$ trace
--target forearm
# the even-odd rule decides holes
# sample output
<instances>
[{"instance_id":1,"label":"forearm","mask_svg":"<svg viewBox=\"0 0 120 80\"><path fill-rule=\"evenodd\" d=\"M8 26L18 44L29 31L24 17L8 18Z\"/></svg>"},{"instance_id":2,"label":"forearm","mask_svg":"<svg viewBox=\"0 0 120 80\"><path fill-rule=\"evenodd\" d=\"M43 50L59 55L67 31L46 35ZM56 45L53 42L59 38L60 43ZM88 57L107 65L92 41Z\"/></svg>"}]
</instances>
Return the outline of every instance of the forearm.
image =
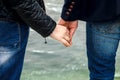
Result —
<instances>
[{"instance_id":1,"label":"forearm","mask_svg":"<svg viewBox=\"0 0 120 80\"><path fill-rule=\"evenodd\" d=\"M25 23L26 23L32 28L39 33L44 37L46 37L50 35L54 29L56 25L56 23L53 19L48 16L38 3L37 1L33 0L9 0L11 1L4 0L6 5L9 7L13 10L17 12L18 15L22 18ZM16 1L14 2L12 4L12 1ZM6 4L11 4L9 5Z\"/></svg>"}]
</instances>

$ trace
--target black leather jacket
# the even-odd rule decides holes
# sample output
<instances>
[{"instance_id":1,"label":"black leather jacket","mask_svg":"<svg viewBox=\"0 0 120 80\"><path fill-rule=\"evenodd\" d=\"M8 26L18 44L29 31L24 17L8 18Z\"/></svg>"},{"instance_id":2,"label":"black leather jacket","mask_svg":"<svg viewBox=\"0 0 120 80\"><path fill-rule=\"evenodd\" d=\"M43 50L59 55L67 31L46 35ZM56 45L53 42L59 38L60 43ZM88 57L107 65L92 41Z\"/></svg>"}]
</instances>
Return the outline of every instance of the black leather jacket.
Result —
<instances>
[{"instance_id":1,"label":"black leather jacket","mask_svg":"<svg viewBox=\"0 0 120 80\"><path fill-rule=\"evenodd\" d=\"M46 16L45 9L44 5L43 0L0 0L0 20L14 21L16 22L23 23L28 25L33 29L39 33L44 37L46 37L50 35L54 29L56 25L56 22L47 15Z\"/></svg>"}]
</instances>

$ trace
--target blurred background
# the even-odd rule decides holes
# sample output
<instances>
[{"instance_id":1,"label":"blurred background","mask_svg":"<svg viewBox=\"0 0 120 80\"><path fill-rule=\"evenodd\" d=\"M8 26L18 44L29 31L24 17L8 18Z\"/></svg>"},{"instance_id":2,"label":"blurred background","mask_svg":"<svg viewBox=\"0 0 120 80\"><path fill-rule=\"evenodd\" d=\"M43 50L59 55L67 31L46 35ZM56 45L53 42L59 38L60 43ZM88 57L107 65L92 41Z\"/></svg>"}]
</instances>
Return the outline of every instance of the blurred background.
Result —
<instances>
[{"instance_id":1,"label":"blurred background","mask_svg":"<svg viewBox=\"0 0 120 80\"><path fill-rule=\"evenodd\" d=\"M85 26L85 22L79 21L79 26L74 36L73 40L73 44L72 46L67 48L60 43L53 39L49 37L47 39L48 44L44 44L44 38L42 37L37 33L31 29L30 31L30 35L29 40L25 57L24 65L22 74L21 79L22 80L89 80L89 74L87 66L86 47L86 37ZM60 16L62 6L64 2L63 1L65 0L45 0L46 10L47 8L47 14L49 15L57 22ZM120 80L120 49L118 49L116 60L116 69L115 80Z\"/></svg>"}]
</instances>

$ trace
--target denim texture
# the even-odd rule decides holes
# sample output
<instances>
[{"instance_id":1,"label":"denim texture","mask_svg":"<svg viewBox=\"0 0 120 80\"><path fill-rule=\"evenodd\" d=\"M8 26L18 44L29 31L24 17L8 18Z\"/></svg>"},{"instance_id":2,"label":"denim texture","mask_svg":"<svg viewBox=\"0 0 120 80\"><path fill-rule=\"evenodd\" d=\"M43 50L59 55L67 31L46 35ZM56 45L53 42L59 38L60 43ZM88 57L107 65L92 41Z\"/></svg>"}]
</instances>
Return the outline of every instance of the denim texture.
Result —
<instances>
[{"instance_id":1,"label":"denim texture","mask_svg":"<svg viewBox=\"0 0 120 80\"><path fill-rule=\"evenodd\" d=\"M20 80L20 77L22 69L24 59L25 51L28 39L29 31L29 27L27 25L21 24L14 22L4 21L0 21L0 80Z\"/></svg>"},{"instance_id":2,"label":"denim texture","mask_svg":"<svg viewBox=\"0 0 120 80\"><path fill-rule=\"evenodd\" d=\"M96 23L87 23L86 34L86 40L87 50L88 62L88 66L90 73L90 80L114 80L115 68L115 62L116 52L118 47L120 36L120 20L117 20L113 22Z\"/></svg>"}]
</instances>

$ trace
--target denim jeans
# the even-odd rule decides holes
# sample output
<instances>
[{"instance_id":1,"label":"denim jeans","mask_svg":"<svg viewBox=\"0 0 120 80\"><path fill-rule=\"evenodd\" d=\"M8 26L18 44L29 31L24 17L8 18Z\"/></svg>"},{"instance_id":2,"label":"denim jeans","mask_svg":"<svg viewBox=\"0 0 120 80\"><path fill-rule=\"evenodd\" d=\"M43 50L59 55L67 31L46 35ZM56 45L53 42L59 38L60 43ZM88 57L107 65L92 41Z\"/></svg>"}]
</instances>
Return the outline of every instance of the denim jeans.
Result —
<instances>
[{"instance_id":1,"label":"denim jeans","mask_svg":"<svg viewBox=\"0 0 120 80\"><path fill-rule=\"evenodd\" d=\"M27 25L21 24L15 22L1 21L0 22L0 80L20 80L20 77L22 69L24 58L24 57L26 46L28 39L29 31L29 27Z\"/></svg>"},{"instance_id":2,"label":"denim jeans","mask_svg":"<svg viewBox=\"0 0 120 80\"><path fill-rule=\"evenodd\" d=\"M86 34L86 36L87 40L86 38L87 52L88 62L88 66L90 73L90 80L114 80L115 68L115 62L116 52L118 47L120 36L120 20L117 20L112 22L98 23L87 23Z\"/></svg>"}]
</instances>

